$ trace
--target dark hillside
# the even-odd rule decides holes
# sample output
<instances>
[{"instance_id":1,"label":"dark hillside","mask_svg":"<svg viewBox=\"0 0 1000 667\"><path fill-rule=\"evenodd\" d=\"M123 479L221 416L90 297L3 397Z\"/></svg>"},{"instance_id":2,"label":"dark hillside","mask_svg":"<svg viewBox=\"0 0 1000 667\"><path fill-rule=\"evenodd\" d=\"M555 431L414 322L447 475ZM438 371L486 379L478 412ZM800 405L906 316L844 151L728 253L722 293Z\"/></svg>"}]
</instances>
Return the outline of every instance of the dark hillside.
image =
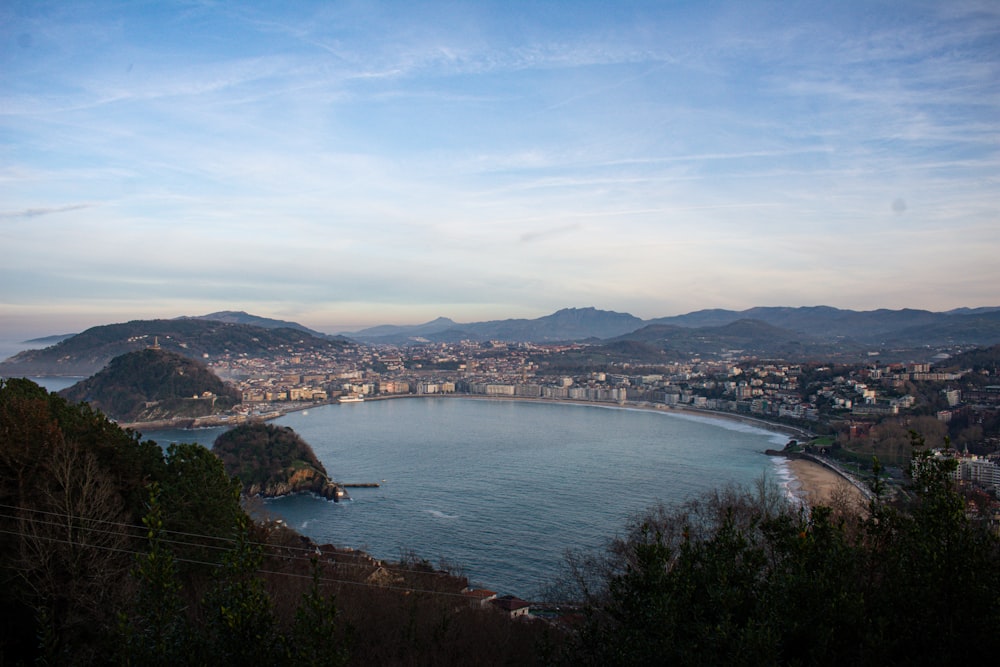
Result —
<instances>
[{"instance_id":1,"label":"dark hillside","mask_svg":"<svg viewBox=\"0 0 1000 667\"><path fill-rule=\"evenodd\" d=\"M336 489L329 479L326 469L316 456L309 444L290 428L264 423L251 423L241 425L220 435L215 441L212 450L223 462L227 473L240 479L245 495L273 497L303 492L312 492L336 500Z\"/></svg>"},{"instance_id":2,"label":"dark hillside","mask_svg":"<svg viewBox=\"0 0 1000 667\"><path fill-rule=\"evenodd\" d=\"M93 375L112 359L126 353L143 349L156 343L162 348L193 359L214 358L229 355L246 355L251 357L270 358L280 354L317 352L336 353L345 348L345 341L317 338L304 331L288 328L264 328L243 324L232 324L209 320L179 319L175 320L140 320L94 327L50 347L24 351L0 363L0 374L9 376L52 375Z\"/></svg>"},{"instance_id":3,"label":"dark hillside","mask_svg":"<svg viewBox=\"0 0 1000 667\"><path fill-rule=\"evenodd\" d=\"M954 369L961 369L970 368L976 372L987 371L995 378L1000 372L1000 345L994 345L987 348L979 348L962 353L936 365Z\"/></svg>"},{"instance_id":4,"label":"dark hillside","mask_svg":"<svg viewBox=\"0 0 1000 667\"><path fill-rule=\"evenodd\" d=\"M831 357L837 353L837 348L812 336L785 329L757 319L739 319L720 326L684 327L671 324L652 324L613 340L617 343L623 341L641 342L660 348L663 352L681 356L700 355L720 355L728 351L738 350L743 354L790 359L805 359L813 357ZM856 349L845 341L839 344L840 351Z\"/></svg>"},{"instance_id":5,"label":"dark hillside","mask_svg":"<svg viewBox=\"0 0 1000 667\"><path fill-rule=\"evenodd\" d=\"M220 311L200 316L177 318L184 319L205 320L233 324L248 325L268 329L288 328L298 330L323 339L327 335L295 322L263 317L250 314L243 311Z\"/></svg>"},{"instance_id":6,"label":"dark hillside","mask_svg":"<svg viewBox=\"0 0 1000 667\"><path fill-rule=\"evenodd\" d=\"M202 363L166 350L146 349L116 357L102 370L95 375L60 392L66 399L76 402L87 402L114 419L125 422L149 421L179 417L200 417L228 410L241 400L238 391L222 381Z\"/></svg>"}]
</instances>

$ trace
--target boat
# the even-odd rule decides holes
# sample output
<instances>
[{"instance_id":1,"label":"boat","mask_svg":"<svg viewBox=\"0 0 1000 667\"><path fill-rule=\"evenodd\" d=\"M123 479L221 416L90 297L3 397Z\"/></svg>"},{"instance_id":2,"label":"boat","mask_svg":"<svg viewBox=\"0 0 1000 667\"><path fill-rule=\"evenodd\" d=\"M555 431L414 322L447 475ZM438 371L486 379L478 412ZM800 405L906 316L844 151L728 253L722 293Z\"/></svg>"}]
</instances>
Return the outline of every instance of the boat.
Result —
<instances>
[{"instance_id":1,"label":"boat","mask_svg":"<svg viewBox=\"0 0 1000 667\"><path fill-rule=\"evenodd\" d=\"M338 402L341 403L355 403L362 402L365 400L359 395L346 395L339 397Z\"/></svg>"}]
</instances>

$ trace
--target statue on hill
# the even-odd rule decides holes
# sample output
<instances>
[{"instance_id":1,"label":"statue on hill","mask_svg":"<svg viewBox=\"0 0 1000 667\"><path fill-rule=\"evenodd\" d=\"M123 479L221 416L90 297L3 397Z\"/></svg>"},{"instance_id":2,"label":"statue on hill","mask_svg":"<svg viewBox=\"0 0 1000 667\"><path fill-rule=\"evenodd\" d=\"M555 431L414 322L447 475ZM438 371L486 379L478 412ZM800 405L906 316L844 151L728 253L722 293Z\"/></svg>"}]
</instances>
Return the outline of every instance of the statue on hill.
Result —
<instances>
[{"instance_id":1,"label":"statue on hill","mask_svg":"<svg viewBox=\"0 0 1000 667\"><path fill-rule=\"evenodd\" d=\"M331 481L324 466L318 459L309 444L290 428L261 422L255 422L241 425L218 436L211 450L222 460L227 473L240 479L244 494L249 496L276 497L298 493L314 493L328 499L336 501L345 496L344 489Z\"/></svg>"}]
</instances>

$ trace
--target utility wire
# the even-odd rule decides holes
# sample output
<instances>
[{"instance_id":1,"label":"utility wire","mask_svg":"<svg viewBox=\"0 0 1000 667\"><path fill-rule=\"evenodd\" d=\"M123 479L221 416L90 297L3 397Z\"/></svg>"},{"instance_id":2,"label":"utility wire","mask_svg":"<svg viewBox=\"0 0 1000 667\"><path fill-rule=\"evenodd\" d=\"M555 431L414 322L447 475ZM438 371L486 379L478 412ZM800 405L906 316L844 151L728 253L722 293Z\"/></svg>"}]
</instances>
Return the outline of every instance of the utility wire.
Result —
<instances>
[{"instance_id":1,"label":"utility wire","mask_svg":"<svg viewBox=\"0 0 1000 667\"><path fill-rule=\"evenodd\" d=\"M8 505L0 503L0 508L23 512L28 512L95 523L111 525L128 529L142 531L143 535L133 535L138 538L143 537L150 530L147 526L133 524L121 521L116 521L86 517L61 512L49 511L25 507ZM236 538L178 531L161 527L160 532L165 534L223 542L227 546L216 546L197 544L197 546L225 550L236 543ZM306 554L315 554L315 548L286 545L276 545L264 542L250 541L253 545L271 549L283 549L302 552ZM338 552L338 555L360 559L372 558L360 553ZM180 540L172 540L173 543L182 544L188 544ZM6 516L12 518L22 519L24 517L14 517ZM409 570L413 572L421 572L418 570Z\"/></svg>"},{"instance_id":2,"label":"utility wire","mask_svg":"<svg viewBox=\"0 0 1000 667\"><path fill-rule=\"evenodd\" d=\"M381 585L363 581L356 581L323 577L318 577L318 582L342 585L365 587L380 590L385 590L409 593L416 593L470 599L462 593L455 593L401 586ZM260 574L266 574L304 579L313 579L312 575L278 571L259 568L254 571ZM141 557L148 553L127 549L90 544L86 547L114 552L129 554ZM36 535L32 538L73 546L82 546L78 543L50 536ZM219 568L220 564L173 556L173 560L185 563L209 566ZM0 533L8 534L16 536L24 536L21 532L7 530L0 528Z\"/></svg>"},{"instance_id":3,"label":"utility wire","mask_svg":"<svg viewBox=\"0 0 1000 667\"><path fill-rule=\"evenodd\" d=\"M125 535L134 539L146 539L150 528L125 522L119 522L103 519L94 519L71 514L0 504L0 508L8 509L113 526L130 530L141 530L143 535ZM317 548L286 546L248 540L247 543L267 551L270 556L284 558L290 561L308 563L317 555ZM226 551L237 543L236 538L226 538L209 535L166 530L162 528L161 533L165 533L204 539L212 539L227 542L229 546L220 546L160 537L161 543L183 547L195 547ZM15 521L31 521L38 524L62 528L66 527L66 523L36 519L32 519L0 512L0 519L7 519ZM365 561L360 566L382 562L367 554L335 551L334 557L347 557ZM447 574L394 566L390 571L420 575L437 575L442 576ZM113 530L84 525L74 525L73 529L105 534L114 534ZM198 565L218 566L219 564L182 558L174 556L175 560ZM146 553L91 544L89 546L138 555ZM415 592L429 592L415 589L382 586L374 584L364 584L385 590L411 590ZM48 536L35 536L40 538L72 545L81 546L77 543ZM273 552L282 550L299 552L303 555L292 555ZM345 580L325 580L331 582L354 584L364 583ZM2 532L14 535L22 535L18 532L2 530ZM290 573L272 572L292 576L307 576ZM352 565L348 563L333 563L344 565ZM271 571L257 570L265 573Z\"/></svg>"}]
</instances>

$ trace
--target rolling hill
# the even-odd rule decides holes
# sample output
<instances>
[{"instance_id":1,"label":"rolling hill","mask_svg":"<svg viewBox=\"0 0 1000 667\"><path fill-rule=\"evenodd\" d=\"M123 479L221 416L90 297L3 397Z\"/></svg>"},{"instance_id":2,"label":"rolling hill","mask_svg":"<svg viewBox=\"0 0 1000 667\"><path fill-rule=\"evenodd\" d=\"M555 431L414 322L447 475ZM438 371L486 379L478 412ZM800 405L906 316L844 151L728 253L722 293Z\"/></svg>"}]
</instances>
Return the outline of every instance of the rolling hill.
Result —
<instances>
[{"instance_id":1,"label":"rolling hill","mask_svg":"<svg viewBox=\"0 0 1000 667\"><path fill-rule=\"evenodd\" d=\"M145 422L179 418L198 418L227 411L241 400L238 391L221 380L199 361L163 349L143 349L116 357L104 368L93 376L59 392L66 399L75 402L86 402L111 418L121 422Z\"/></svg>"},{"instance_id":2,"label":"rolling hill","mask_svg":"<svg viewBox=\"0 0 1000 667\"><path fill-rule=\"evenodd\" d=\"M199 319L164 319L160 320L140 320L94 327L46 348L26 350L0 363L0 376L39 376L43 375L90 376L105 367L113 358L148 347L155 342L162 348L192 359L208 359L226 355L268 358L280 354L318 352L333 354L343 350L349 343L342 339L319 338L297 328L269 328Z\"/></svg>"}]
</instances>

